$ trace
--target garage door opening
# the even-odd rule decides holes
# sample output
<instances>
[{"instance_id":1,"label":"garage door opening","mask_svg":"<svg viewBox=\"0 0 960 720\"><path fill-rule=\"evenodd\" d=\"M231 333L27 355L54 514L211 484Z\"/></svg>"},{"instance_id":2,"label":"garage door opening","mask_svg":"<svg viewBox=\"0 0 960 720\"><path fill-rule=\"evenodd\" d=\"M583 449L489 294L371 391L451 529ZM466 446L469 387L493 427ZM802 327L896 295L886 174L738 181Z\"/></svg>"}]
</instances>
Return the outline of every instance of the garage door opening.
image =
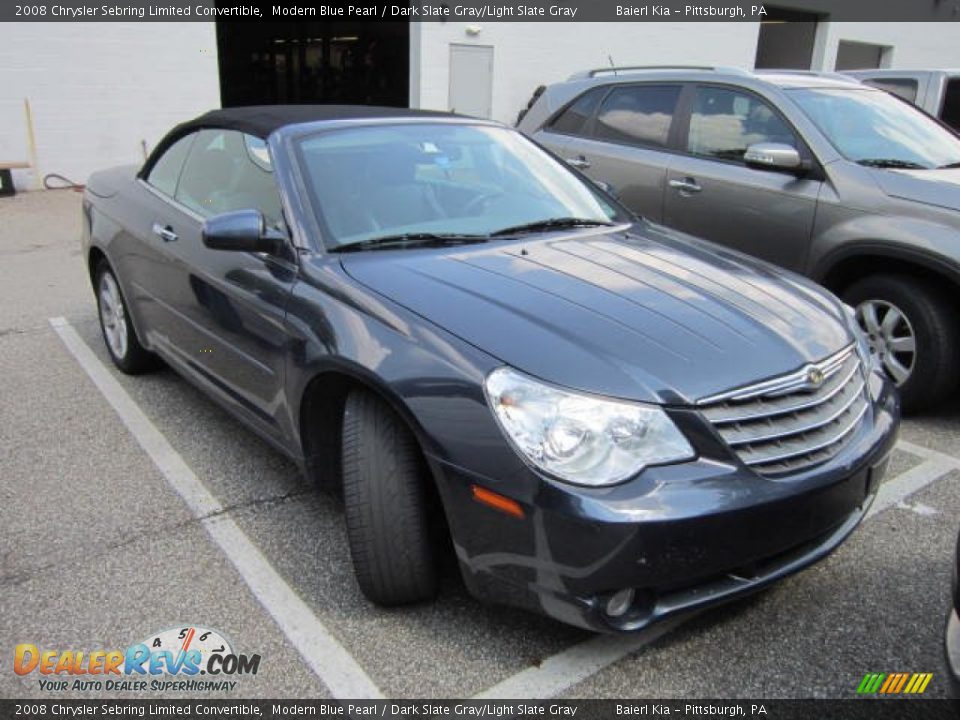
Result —
<instances>
[{"instance_id":1,"label":"garage door opening","mask_svg":"<svg viewBox=\"0 0 960 720\"><path fill-rule=\"evenodd\" d=\"M818 22L821 18L817 14L765 6L767 14L761 22L755 62L755 68L797 69L806 70L811 68Z\"/></svg>"},{"instance_id":2,"label":"garage door opening","mask_svg":"<svg viewBox=\"0 0 960 720\"><path fill-rule=\"evenodd\" d=\"M852 41L841 40L839 41L835 67L837 71L864 69L875 69L889 66L888 57L892 51L892 47Z\"/></svg>"},{"instance_id":3,"label":"garage door opening","mask_svg":"<svg viewBox=\"0 0 960 720\"><path fill-rule=\"evenodd\" d=\"M217 30L222 107L267 104L362 104L407 107L409 102L409 24L405 22L368 23L339 21L292 21L260 23L217 21Z\"/></svg>"}]
</instances>

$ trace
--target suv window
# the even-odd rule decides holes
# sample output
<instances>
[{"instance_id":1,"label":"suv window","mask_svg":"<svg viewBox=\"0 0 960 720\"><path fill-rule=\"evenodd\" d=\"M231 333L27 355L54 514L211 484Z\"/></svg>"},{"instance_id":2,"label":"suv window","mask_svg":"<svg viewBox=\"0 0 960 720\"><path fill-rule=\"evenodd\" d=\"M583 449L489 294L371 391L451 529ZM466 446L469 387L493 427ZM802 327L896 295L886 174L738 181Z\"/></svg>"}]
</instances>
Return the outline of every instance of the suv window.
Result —
<instances>
[{"instance_id":1,"label":"suv window","mask_svg":"<svg viewBox=\"0 0 960 720\"><path fill-rule=\"evenodd\" d=\"M907 101L915 104L917 99L918 91L918 84L916 80L905 78L872 78L864 80L865 84L873 86L891 93Z\"/></svg>"},{"instance_id":2,"label":"suv window","mask_svg":"<svg viewBox=\"0 0 960 720\"><path fill-rule=\"evenodd\" d=\"M147 182L161 192L171 197L175 194L177 183L186 158L196 134L190 134L178 140L164 152L152 167L147 177Z\"/></svg>"},{"instance_id":3,"label":"suv window","mask_svg":"<svg viewBox=\"0 0 960 720\"><path fill-rule=\"evenodd\" d=\"M599 138L634 144L665 146L681 89L679 85L646 85L617 87L611 90L602 103L595 125L595 136Z\"/></svg>"},{"instance_id":4,"label":"suv window","mask_svg":"<svg viewBox=\"0 0 960 720\"><path fill-rule=\"evenodd\" d=\"M570 105L554 120L549 129L555 132L569 134L581 134L587 122L595 111L600 101L608 88L601 86L592 89L582 95Z\"/></svg>"},{"instance_id":5,"label":"suv window","mask_svg":"<svg viewBox=\"0 0 960 720\"><path fill-rule=\"evenodd\" d=\"M231 130L208 129L199 132L185 165L176 193L177 200L205 217L235 210L254 208L262 212L268 224L278 224L281 219L280 201L266 147L262 139Z\"/></svg>"},{"instance_id":6,"label":"suv window","mask_svg":"<svg viewBox=\"0 0 960 720\"><path fill-rule=\"evenodd\" d=\"M943 122L956 130L960 131L960 78L952 78L947 82L940 117Z\"/></svg>"},{"instance_id":7,"label":"suv window","mask_svg":"<svg viewBox=\"0 0 960 720\"><path fill-rule=\"evenodd\" d=\"M725 88L703 86L697 88L691 113L687 147L689 152L697 155L726 160L741 161L749 145L764 142L781 143L800 148L794 133L769 105L750 94Z\"/></svg>"}]
</instances>

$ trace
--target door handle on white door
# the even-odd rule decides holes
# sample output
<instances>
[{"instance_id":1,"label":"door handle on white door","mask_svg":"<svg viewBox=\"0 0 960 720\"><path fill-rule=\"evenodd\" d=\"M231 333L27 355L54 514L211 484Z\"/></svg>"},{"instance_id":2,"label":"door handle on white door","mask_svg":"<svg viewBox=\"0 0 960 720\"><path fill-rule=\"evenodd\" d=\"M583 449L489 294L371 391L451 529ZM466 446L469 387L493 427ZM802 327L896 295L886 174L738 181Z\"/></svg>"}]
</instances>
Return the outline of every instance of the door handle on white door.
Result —
<instances>
[{"instance_id":1,"label":"door handle on white door","mask_svg":"<svg viewBox=\"0 0 960 720\"><path fill-rule=\"evenodd\" d=\"M682 192L693 193L701 192L702 188L693 178L686 178L681 180L669 180L669 186Z\"/></svg>"}]
</instances>

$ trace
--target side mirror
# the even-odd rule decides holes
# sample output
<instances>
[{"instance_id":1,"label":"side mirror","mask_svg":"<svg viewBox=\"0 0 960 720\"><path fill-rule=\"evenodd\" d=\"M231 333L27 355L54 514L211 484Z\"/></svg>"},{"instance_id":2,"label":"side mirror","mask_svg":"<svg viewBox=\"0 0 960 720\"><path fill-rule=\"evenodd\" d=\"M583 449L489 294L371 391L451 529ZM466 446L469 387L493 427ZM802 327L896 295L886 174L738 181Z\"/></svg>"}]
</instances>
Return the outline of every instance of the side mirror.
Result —
<instances>
[{"instance_id":1,"label":"side mirror","mask_svg":"<svg viewBox=\"0 0 960 720\"><path fill-rule=\"evenodd\" d=\"M262 212L254 209L245 209L225 213L211 217L204 221L202 228L202 240L205 246L212 249L230 251L276 253L282 248L284 238L281 233L267 228Z\"/></svg>"},{"instance_id":2,"label":"side mirror","mask_svg":"<svg viewBox=\"0 0 960 720\"><path fill-rule=\"evenodd\" d=\"M799 173L809 169L804 162L796 148L782 143L758 143L749 146L744 155L744 161L748 166L758 169Z\"/></svg>"}]
</instances>

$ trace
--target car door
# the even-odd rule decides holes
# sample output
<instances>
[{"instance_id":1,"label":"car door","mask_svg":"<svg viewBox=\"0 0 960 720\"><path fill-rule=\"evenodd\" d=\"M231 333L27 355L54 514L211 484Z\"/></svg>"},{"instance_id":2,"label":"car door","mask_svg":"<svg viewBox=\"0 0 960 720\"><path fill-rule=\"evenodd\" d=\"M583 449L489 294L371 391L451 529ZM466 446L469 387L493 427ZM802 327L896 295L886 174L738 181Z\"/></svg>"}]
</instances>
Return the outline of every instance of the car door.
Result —
<instances>
[{"instance_id":1,"label":"car door","mask_svg":"<svg viewBox=\"0 0 960 720\"><path fill-rule=\"evenodd\" d=\"M293 250L276 255L208 249L201 240L204 219L224 212L252 208L261 211L268 225L284 228L279 196L264 141L232 130L206 129L196 133L172 198L157 195L158 204L149 243L156 258L148 278L140 274L154 307L150 321L153 331L152 344L182 369L234 406L243 417L277 439L284 437L283 372L288 343L284 311L297 274Z\"/></svg>"},{"instance_id":2,"label":"car door","mask_svg":"<svg viewBox=\"0 0 960 720\"><path fill-rule=\"evenodd\" d=\"M571 138L564 149L564 157L594 180L609 184L621 200L634 211L655 222L662 221L664 191L667 169L671 156L667 148L682 86L678 84L642 83L607 87L594 115L584 126L583 130Z\"/></svg>"},{"instance_id":3,"label":"car door","mask_svg":"<svg viewBox=\"0 0 960 720\"><path fill-rule=\"evenodd\" d=\"M681 131L681 146L686 153L673 156L668 172L664 208L664 225L737 249L797 271L804 269L821 183L817 172L799 176L788 172L754 169L744 163L743 156L748 146L764 142L783 143L797 147L802 157L811 158L809 151L789 124L768 102L753 93L737 88L715 85L697 85L689 89L692 94Z\"/></svg>"}]
</instances>

